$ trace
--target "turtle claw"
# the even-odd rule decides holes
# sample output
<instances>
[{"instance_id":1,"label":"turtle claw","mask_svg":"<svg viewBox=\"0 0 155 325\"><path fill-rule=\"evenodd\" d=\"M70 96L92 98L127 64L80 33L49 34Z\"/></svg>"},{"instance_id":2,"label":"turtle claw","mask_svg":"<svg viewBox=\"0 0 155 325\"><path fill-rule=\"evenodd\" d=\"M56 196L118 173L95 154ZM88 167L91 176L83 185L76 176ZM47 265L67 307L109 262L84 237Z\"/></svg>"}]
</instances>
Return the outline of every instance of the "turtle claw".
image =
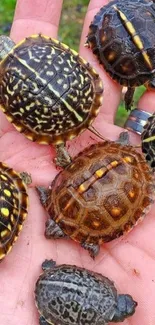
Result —
<instances>
[{"instance_id":1,"label":"turtle claw","mask_svg":"<svg viewBox=\"0 0 155 325\"><path fill-rule=\"evenodd\" d=\"M86 243L81 244L81 247L87 250L88 250L89 253L92 258L95 259L95 258L98 254L100 249L100 246L97 244L92 244L88 243L84 242Z\"/></svg>"},{"instance_id":2,"label":"turtle claw","mask_svg":"<svg viewBox=\"0 0 155 325\"><path fill-rule=\"evenodd\" d=\"M56 262L54 260L50 259L51 260L46 259L42 264L42 270L45 271L52 269L56 266Z\"/></svg>"},{"instance_id":3,"label":"turtle claw","mask_svg":"<svg viewBox=\"0 0 155 325\"><path fill-rule=\"evenodd\" d=\"M39 321L39 325L49 325L49 324L42 315L41 317L40 315Z\"/></svg>"}]
</instances>

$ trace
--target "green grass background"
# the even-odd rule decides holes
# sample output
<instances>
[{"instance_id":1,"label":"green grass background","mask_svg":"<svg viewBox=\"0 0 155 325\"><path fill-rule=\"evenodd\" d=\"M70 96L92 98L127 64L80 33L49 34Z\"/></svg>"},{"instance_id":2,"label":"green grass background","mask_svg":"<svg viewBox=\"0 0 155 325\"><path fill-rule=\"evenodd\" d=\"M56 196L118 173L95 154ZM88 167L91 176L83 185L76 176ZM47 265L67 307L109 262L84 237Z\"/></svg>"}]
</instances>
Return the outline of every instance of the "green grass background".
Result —
<instances>
[{"instance_id":1,"label":"green grass background","mask_svg":"<svg viewBox=\"0 0 155 325\"><path fill-rule=\"evenodd\" d=\"M89 1L90 0L64 0L60 26L59 33L59 37L60 41L64 42L72 48L78 51L78 48L83 22ZM15 6L16 4L16 0L2 0L0 4L0 34L9 34L14 13ZM127 113L125 110L123 101L119 105L118 111L116 115L115 123L118 125L123 126L124 123L127 117ZM140 87L136 89L134 100L134 106L136 106L138 100L141 95L144 91L145 87Z\"/></svg>"}]
</instances>

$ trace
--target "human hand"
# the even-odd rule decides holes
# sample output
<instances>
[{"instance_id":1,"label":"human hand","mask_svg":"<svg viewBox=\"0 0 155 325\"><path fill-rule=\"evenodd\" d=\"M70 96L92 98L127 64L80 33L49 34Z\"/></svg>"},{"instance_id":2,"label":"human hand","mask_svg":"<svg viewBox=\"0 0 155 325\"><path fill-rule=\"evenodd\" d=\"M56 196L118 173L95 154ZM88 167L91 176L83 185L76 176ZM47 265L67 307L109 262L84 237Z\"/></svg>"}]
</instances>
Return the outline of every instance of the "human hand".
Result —
<instances>
[{"instance_id":1,"label":"human hand","mask_svg":"<svg viewBox=\"0 0 155 325\"><path fill-rule=\"evenodd\" d=\"M1 282L0 291L0 303L1 307L0 324L7 325L38 325L38 314L34 302L34 288L36 280L41 271L41 263L46 259L55 259L58 265L63 263L74 264L99 272L114 280L119 292L131 294L138 304L135 315L123 322L131 325L154 325L155 319L154 303L155 299L155 256L154 252L155 242L153 218L154 206L143 222L142 222L126 236L102 246L99 254L94 261L89 257L88 252L81 248L80 245L70 240L45 240L44 233L46 214L41 205L34 186L41 185L48 186L58 172L53 163L54 151L51 147L33 143L17 132L14 128L6 119L2 112L0 112L0 159L18 171L26 171L31 173L33 182L29 191L30 202L29 213L20 236L12 251L0 265ZM31 1L18 0L18 3L11 33L12 39L16 42L27 36L37 33L41 33L56 38L62 2L57 0ZM95 14L107 1L101 0L91 0L84 24L80 48L80 54L95 67L103 80L104 88L104 97L103 106L93 125L107 138L115 140L122 129L113 125L114 117L120 98L121 88L106 75L89 49L83 47L88 31L88 27ZM90 132L86 131L78 138L70 142L70 152L73 156L91 143ZM153 92L146 92L139 104L139 108L154 112L154 102L155 96ZM136 144L140 140L138 136L131 134L131 142Z\"/></svg>"}]
</instances>

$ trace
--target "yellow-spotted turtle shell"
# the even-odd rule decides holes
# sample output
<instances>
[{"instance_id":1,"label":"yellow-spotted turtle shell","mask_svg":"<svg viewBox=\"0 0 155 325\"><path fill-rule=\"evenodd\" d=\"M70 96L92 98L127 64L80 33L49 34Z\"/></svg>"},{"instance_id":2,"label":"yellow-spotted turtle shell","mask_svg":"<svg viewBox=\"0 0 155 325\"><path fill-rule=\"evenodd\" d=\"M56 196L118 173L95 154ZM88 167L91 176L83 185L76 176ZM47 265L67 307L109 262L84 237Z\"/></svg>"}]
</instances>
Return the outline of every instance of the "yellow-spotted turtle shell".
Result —
<instances>
[{"instance_id":1,"label":"yellow-spotted turtle shell","mask_svg":"<svg viewBox=\"0 0 155 325\"><path fill-rule=\"evenodd\" d=\"M11 42L12 49L4 57L0 63L0 99L1 107L10 122L13 123L17 130L25 134L26 137L33 141L44 144L51 143L57 145L64 143L68 140L73 138L89 127L98 113L102 102L102 98L103 86L98 74L90 65L73 50L71 50L68 46L46 36L40 35L33 35L25 39L18 44L13 46ZM6 43L10 44L11 41L1 36L0 45L2 44L4 48L7 47Z\"/></svg>"},{"instance_id":2,"label":"yellow-spotted turtle shell","mask_svg":"<svg viewBox=\"0 0 155 325\"><path fill-rule=\"evenodd\" d=\"M8 254L12 248L13 245L17 239L20 232L22 228L23 223L27 215L28 203L28 199L27 188L25 183L20 175L16 171L9 167L4 163L0 162L0 261L4 258L6 254Z\"/></svg>"}]
</instances>

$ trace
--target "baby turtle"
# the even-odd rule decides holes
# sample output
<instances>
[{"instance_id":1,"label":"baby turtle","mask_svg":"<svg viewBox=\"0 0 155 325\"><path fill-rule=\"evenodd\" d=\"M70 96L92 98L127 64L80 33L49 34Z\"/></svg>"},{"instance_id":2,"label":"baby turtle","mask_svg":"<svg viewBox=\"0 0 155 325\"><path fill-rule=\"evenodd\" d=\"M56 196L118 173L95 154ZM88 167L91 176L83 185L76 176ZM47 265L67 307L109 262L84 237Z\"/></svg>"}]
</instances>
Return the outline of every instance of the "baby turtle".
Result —
<instances>
[{"instance_id":1,"label":"baby turtle","mask_svg":"<svg viewBox=\"0 0 155 325\"><path fill-rule=\"evenodd\" d=\"M147 162L148 162L153 170L154 172L155 170L155 112L153 115L149 117L147 122L144 127L144 130L141 136L142 144L142 150L146 157Z\"/></svg>"},{"instance_id":2,"label":"baby turtle","mask_svg":"<svg viewBox=\"0 0 155 325\"><path fill-rule=\"evenodd\" d=\"M56 266L56 263L52 260L46 260L42 265L44 273L40 275L40 276L36 283L35 292L35 297L36 305L40 314L40 325L58 324L65 325L84 325L88 324L92 325L96 324L105 325L111 322L122 322L126 318L134 314L137 304L129 294L118 294L113 282L101 274L86 270L86 269L71 265L64 265Z\"/></svg>"},{"instance_id":3,"label":"baby turtle","mask_svg":"<svg viewBox=\"0 0 155 325\"><path fill-rule=\"evenodd\" d=\"M125 103L127 111L131 108L133 95L136 87L143 84L148 87L155 87L155 32L154 34L155 26L155 6L154 1L142 0L116 0L114 1L110 1L108 4L101 8L94 18L89 28L86 45L91 48L93 52L97 57L99 61L112 78L122 85L128 88L125 97Z\"/></svg>"},{"instance_id":4,"label":"baby turtle","mask_svg":"<svg viewBox=\"0 0 155 325\"><path fill-rule=\"evenodd\" d=\"M9 167L4 163L0 162L0 260L2 260L5 256L7 254L11 251L13 245L17 239L22 228L23 223L27 215L28 203L28 197L26 183L25 185L26 179L26 174L24 171L24 177L25 183L22 178L22 174L18 174L16 171ZM27 183L30 179L28 173L27 175Z\"/></svg>"},{"instance_id":5,"label":"baby turtle","mask_svg":"<svg viewBox=\"0 0 155 325\"><path fill-rule=\"evenodd\" d=\"M103 89L102 82L98 74L78 53L56 40L42 35L33 35L25 39L16 45L7 36L0 36L0 47L1 45L0 57L2 60L0 63L0 99L1 107L7 118L15 127L18 131L23 133L28 139L43 144L52 144L57 146L60 157L60 165L70 162L70 158L65 151L63 144L68 140L72 139L88 128L93 132L96 131L90 126L97 115L102 102L102 95Z\"/></svg>"},{"instance_id":6,"label":"baby turtle","mask_svg":"<svg viewBox=\"0 0 155 325\"><path fill-rule=\"evenodd\" d=\"M154 176L148 164L142 155L132 146L123 144L128 140L128 133L125 132L120 135L119 143L108 141L95 144L86 149L81 153L62 171L58 174L49 189L37 188L40 195L41 202L49 214L49 218L46 223L46 227L45 234L46 238L71 238L80 243L83 248L87 249L93 258L99 253L99 247L102 242L108 242L122 235L132 229L145 215L155 198L155 185Z\"/></svg>"}]
</instances>

